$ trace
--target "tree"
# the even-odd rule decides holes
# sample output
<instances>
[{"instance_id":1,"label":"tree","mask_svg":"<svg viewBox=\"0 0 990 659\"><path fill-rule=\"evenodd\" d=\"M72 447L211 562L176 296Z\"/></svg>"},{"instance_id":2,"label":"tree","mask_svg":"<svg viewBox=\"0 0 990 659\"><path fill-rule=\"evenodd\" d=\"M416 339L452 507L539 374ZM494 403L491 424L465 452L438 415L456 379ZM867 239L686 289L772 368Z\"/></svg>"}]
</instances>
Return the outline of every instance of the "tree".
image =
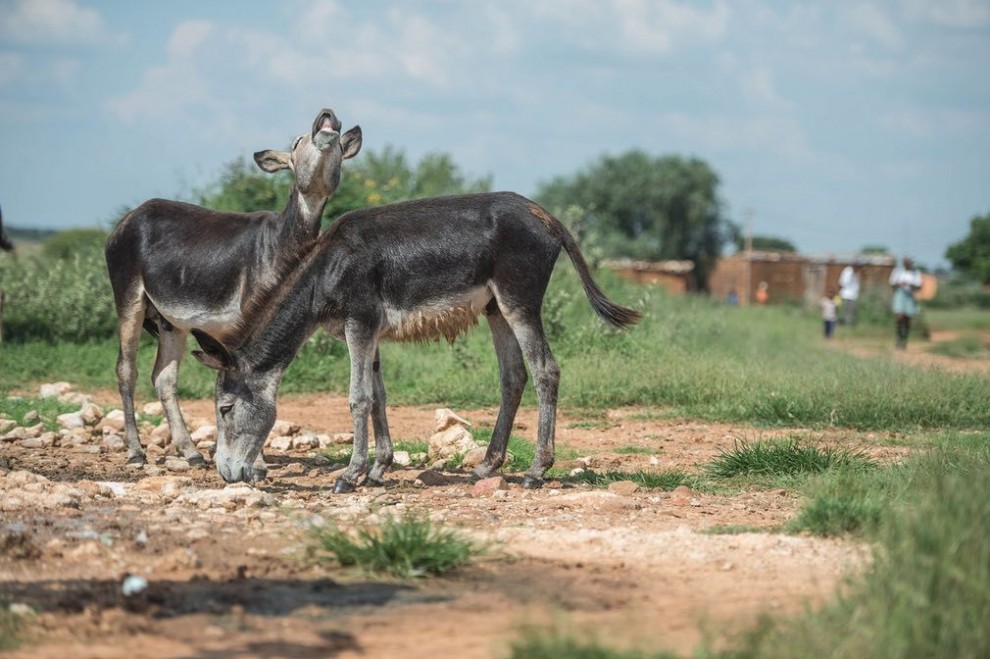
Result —
<instances>
[{"instance_id":1,"label":"tree","mask_svg":"<svg viewBox=\"0 0 990 659\"><path fill-rule=\"evenodd\" d=\"M752 249L757 250L768 251L787 252L792 253L797 252L797 248L789 240L773 236L761 235L753 235L751 239ZM745 238L742 236L737 236L735 240L737 250L742 251L745 249Z\"/></svg>"},{"instance_id":2,"label":"tree","mask_svg":"<svg viewBox=\"0 0 990 659\"><path fill-rule=\"evenodd\" d=\"M947 248L945 255L955 270L967 277L983 284L990 284L990 212L985 215L972 217L970 224L970 232L965 238Z\"/></svg>"},{"instance_id":3,"label":"tree","mask_svg":"<svg viewBox=\"0 0 990 659\"><path fill-rule=\"evenodd\" d=\"M696 282L700 290L706 290L708 277L725 243L733 237L734 226L722 216L722 203L717 194L718 175L701 159L676 156L652 157L638 149L616 157L604 156L585 170L570 177L560 177L542 186L535 197L555 213L574 205L587 209L587 236L609 256L638 258L654 260L685 259L694 261Z\"/></svg>"},{"instance_id":4,"label":"tree","mask_svg":"<svg viewBox=\"0 0 990 659\"><path fill-rule=\"evenodd\" d=\"M862 247L859 251L861 254L868 255L888 255L892 253L886 246L880 245L867 245Z\"/></svg>"}]
</instances>

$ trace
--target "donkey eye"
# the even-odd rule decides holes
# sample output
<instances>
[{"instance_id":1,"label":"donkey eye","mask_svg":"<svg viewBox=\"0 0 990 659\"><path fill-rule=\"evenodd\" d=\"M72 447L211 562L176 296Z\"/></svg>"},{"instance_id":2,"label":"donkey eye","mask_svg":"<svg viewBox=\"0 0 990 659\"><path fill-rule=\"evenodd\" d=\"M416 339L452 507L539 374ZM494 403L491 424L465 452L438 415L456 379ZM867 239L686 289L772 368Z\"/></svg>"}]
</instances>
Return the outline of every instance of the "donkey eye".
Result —
<instances>
[{"instance_id":1,"label":"donkey eye","mask_svg":"<svg viewBox=\"0 0 990 659\"><path fill-rule=\"evenodd\" d=\"M222 417L226 417L227 414L232 410L233 406L232 404L228 404L220 407L219 409L221 416Z\"/></svg>"}]
</instances>

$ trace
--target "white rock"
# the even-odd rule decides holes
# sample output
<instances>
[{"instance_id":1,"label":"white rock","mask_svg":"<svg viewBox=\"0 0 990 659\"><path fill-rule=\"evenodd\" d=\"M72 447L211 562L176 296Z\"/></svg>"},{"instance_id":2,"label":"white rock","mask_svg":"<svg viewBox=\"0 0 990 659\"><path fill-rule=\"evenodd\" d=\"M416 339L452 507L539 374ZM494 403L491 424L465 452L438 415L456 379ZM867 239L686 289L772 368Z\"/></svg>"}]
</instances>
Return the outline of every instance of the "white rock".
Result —
<instances>
[{"instance_id":1,"label":"white rock","mask_svg":"<svg viewBox=\"0 0 990 659\"><path fill-rule=\"evenodd\" d=\"M160 447L164 447L168 442L170 438L170 429L167 422L164 421L153 429L148 436L148 442Z\"/></svg>"},{"instance_id":2,"label":"white rock","mask_svg":"<svg viewBox=\"0 0 990 659\"><path fill-rule=\"evenodd\" d=\"M334 433L332 440L334 444L346 445L347 444L353 444L354 437L353 433L347 432L342 433Z\"/></svg>"},{"instance_id":3,"label":"white rock","mask_svg":"<svg viewBox=\"0 0 990 659\"><path fill-rule=\"evenodd\" d=\"M146 590L149 584L147 579L139 575L129 575L122 581L121 592L126 597L130 597Z\"/></svg>"},{"instance_id":4,"label":"white rock","mask_svg":"<svg viewBox=\"0 0 990 659\"><path fill-rule=\"evenodd\" d=\"M327 448L333 444L332 439L329 434L324 433L316 435L316 437L319 443L319 448L322 449Z\"/></svg>"},{"instance_id":5,"label":"white rock","mask_svg":"<svg viewBox=\"0 0 990 659\"><path fill-rule=\"evenodd\" d=\"M468 430L462 426L456 425L448 428L431 436L428 443L428 457L430 461L443 460L449 459L459 454L464 454L478 446Z\"/></svg>"},{"instance_id":6,"label":"white rock","mask_svg":"<svg viewBox=\"0 0 990 659\"><path fill-rule=\"evenodd\" d=\"M124 410L114 409L105 414L100 423L101 423L103 427L110 427L122 432L125 427Z\"/></svg>"},{"instance_id":7,"label":"white rock","mask_svg":"<svg viewBox=\"0 0 990 659\"><path fill-rule=\"evenodd\" d=\"M83 420L87 425L94 425L102 419L103 415L103 411L100 407L93 403L88 403L83 405L79 411L79 414Z\"/></svg>"},{"instance_id":8,"label":"white rock","mask_svg":"<svg viewBox=\"0 0 990 659\"><path fill-rule=\"evenodd\" d=\"M164 410L161 401L155 401L144 404L141 409L142 414L160 416L164 414Z\"/></svg>"},{"instance_id":9,"label":"white rock","mask_svg":"<svg viewBox=\"0 0 990 659\"><path fill-rule=\"evenodd\" d=\"M2 419L0 422L0 435L5 434L9 432L14 428L18 426L17 422L13 420L9 419Z\"/></svg>"},{"instance_id":10,"label":"white rock","mask_svg":"<svg viewBox=\"0 0 990 659\"><path fill-rule=\"evenodd\" d=\"M39 388L39 398L51 398L60 396L69 393L73 387L67 382L58 382L54 383L42 384Z\"/></svg>"},{"instance_id":11,"label":"white rock","mask_svg":"<svg viewBox=\"0 0 990 659\"><path fill-rule=\"evenodd\" d=\"M86 426L83 415L79 412L58 415L56 418L58 425L63 428L68 429L82 428Z\"/></svg>"},{"instance_id":12,"label":"white rock","mask_svg":"<svg viewBox=\"0 0 990 659\"><path fill-rule=\"evenodd\" d=\"M293 437L291 444L292 448L296 450L302 450L318 448L319 446L319 439L313 433L303 433L303 434Z\"/></svg>"},{"instance_id":13,"label":"white rock","mask_svg":"<svg viewBox=\"0 0 990 659\"><path fill-rule=\"evenodd\" d=\"M173 456L170 456L166 458L164 466L165 466L166 470L174 472L182 472L190 470L190 464L184 459Z\"/></svg>"},{"instance_id":14,"label":"white rock","mask_svg":"<svg viewBox=\"0 0 990 659\"><path fill-rule=\"evenodd\" d=\"M125 441L119 434L111 434L103 438L102 445L108 452L117 452L126 450L127 446Z\"/></svg>"},{"instance_id":15,"label":"white rock","mask_svg":"<svg viewBox=\"0 0 990 659\"><path fill-rule=\"evenodd\" d=\"M38 423L41 419L39 412L36 410L30 410L23 415L23 421L25 425L29 425Z\"/></svg>"},{"instance_id":16,"label":"white rock","mask_svg":"<svg viewBox=\"0 0 990 659\"><path fill-rule=\"evenodd\" d=\"M32 426L24 427L24 432L25 438L34 437L40 437L46 430L42 422Z\"/></svg>"},{"instance_id":17,"label":"white rock","mask_svg":"<svg viewBox=\"0 0 990 659\"><path fill-rule=\"evenodd\" d=\"M20 445L22 448L35 449L39 449L44 447L44 444L41 438L27 438L20 441Z\"/></svg>"},{"instance_id":18,"label":"white rock","mask_svg":"<svg viewBox=\"0 0 990 659\"><path fill-rule=\"evenodd\" d=\"M202 425L192 432L190 436L195 445L202 441L215 441L217 438L217 428L213 425Z\"/></svg>"},{"instance_id":19,"label":"white rock","mask_svg":"<svg viewBox=\"0 0 990 659\"><path fill-rule=\"evenodd\" d=\"M293 437L289 436L278 436L273 438L272 438L268 445L274 450L283 451L288 451L292 446Z\"/></svg>"},{"instance_id":20,"label":"white rock","mask_svg":"<svg viewBox=\"0 0 990 659\"><path fill-rule=\"evenodd\" d=\"M477 446L464 453L462 461L462 467L466 469L472 469L481 464L484 459L487 452L487 447L483 446Z\"/></svg>"},{"instance_id":21,"label":"white rock","mask_svg":"<svg viewBox=\"0 0 990 659\"><path fill-rule=\"evenodd\" d=\"M411 460L410 455L408 451L395 451L393 455L393 464L397 466L401 466L403 467L411 465Z\"/></svg>"},{"instance_id":22,"label":"white rock","mask_svg":"<svg viewBox=\"0 0 990 659\"><path fill-rule=\"evenodd\" d=\"M471 423L451 410L446 408L440 408L435 411L435 431L440 432L454 425L459 425L465 427L470 427Z\"/></svg>"},{"instance_id":23,"label":"white rock","mask_svg":"<svg viewBox=\"0 0 990 659\"><path fill-rule=\"evenodd\" d=\"M290 436L299 433L300 429L300 425L288 421L279 419L275 421L272 429L269 434L271 436Z\"/></svg>"}]
</instances>

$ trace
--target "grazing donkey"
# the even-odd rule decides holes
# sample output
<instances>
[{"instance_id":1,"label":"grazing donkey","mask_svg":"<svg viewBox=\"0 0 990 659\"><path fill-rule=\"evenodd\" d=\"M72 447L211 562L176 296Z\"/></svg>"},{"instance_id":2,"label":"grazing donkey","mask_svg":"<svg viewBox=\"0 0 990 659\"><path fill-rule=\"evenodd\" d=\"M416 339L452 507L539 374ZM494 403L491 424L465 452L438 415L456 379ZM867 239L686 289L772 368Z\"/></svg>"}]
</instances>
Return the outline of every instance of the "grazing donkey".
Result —
<instances>
[{"instance_id":1,"label":"grazing donkey","mask_svg":"<svg viewBox=\"0 0 990 659\"><path fill-rule=\"evenodd\" d=\"M306 250L319 233L323 208L339 184L342 161L358 154L362 141L360 126L340 134L341 124L332 110L324 109L317 115L310 132L297 138L289 152L267 150L253 154L256 162L263 171L274 172L288 168L294 173L294 186L282 212L263 211L251 213L215 212L195 205L158 199L149 200L126 215L116 226L106 241L105 254L119 319L120 348L116 372L125 415L128 464L143 464L146 460L137 431L134 406L135 362L142 325L159 341L152 379L167 417L174 446L193 465L205 462L191 440L176 398L178 372L190 328L196 327L212 332L225 332L238 321L243 303L254 290L272 286L284 260ZM257 469L264 470L261 455Z\"/></svg>"},{"instance_id":2,"label":"grazing donkey","mask_svg":"<svg viewBox=\"0 0 990 659\"><path fill-rule=\"evenodd\" d=\"M503 464L510 431L527 379L527 362L534 378L539 401L539 421L536 456L523 481L526 487L541 487L544 473L553 463L559 371L544 333L541 315L542 300L561 247L568 253L593 309L607 322L621 328L637 321L640 313L611 303L593 280L577 244L565 227L537 204L517 194L502 192L426 199L349 212L339 219L290 273L246 303L239 326L232 331L191 330L203 349L193 353L201 362L219 371L216 396L218 439L215 463L226 481L249 481L265 477L252 467L275 420L277 394L282 375L307 337L318 327L346 341L350 356L349 404L354 424L354 445L350 464L333 488L336 493L352 491L367 471L367 483L380 485L393 456L384 410L385 392L380 370L378 346L379 340L455 339L486 313L500 368L501 406L485 458L473 473L478 478L488 477ZM368 471L368 418L370 411L376 439L376 461Z\"/></svg>"}]
</instances>

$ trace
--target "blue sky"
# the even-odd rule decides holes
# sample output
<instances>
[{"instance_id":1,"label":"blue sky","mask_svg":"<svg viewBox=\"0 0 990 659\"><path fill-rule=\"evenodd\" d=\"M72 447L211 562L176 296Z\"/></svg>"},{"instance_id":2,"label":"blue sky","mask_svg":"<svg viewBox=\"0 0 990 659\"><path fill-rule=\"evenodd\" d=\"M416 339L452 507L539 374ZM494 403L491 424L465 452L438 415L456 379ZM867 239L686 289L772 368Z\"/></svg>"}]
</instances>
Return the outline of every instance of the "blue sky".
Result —
<instances>
[{"instance_id":1,"label":"blue sky","mask_svg":"<svg viewBox=\"0 0 990 659\"><path fill-rule=\"evenodd\" d=\"M600 156L638 148L657 155L673 153L703 157L720 174L727 216L739 222L751 208L755 233L790 238L803 252L848 252L877 243L933 266L943 262L945 247L967 235L970 217L990 211L990 0L897 0L866 2L603 0L350 1L339 0L138 2L81 0L0 0L0 202L7 225L61 227L107 225L120 208L156 196L178 198L216 178L224 163L263 148L285 148L323 106L333 107L346 127L361 124L365 148L401 147L414 160L431 151L448 152L470 176L493 175L495 187L533 195L541 182L585 168Z\"/></svg>"}]
</instances>

